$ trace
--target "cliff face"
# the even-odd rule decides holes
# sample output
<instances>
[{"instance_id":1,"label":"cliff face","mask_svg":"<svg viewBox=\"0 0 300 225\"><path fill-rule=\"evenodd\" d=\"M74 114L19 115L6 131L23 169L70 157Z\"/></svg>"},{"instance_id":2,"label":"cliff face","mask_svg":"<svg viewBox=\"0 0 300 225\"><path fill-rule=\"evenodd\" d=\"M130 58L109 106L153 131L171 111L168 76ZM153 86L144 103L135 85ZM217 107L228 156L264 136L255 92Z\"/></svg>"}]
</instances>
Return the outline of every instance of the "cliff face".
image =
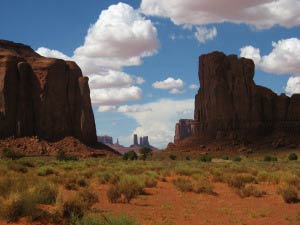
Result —
<instances>
[{"instance_id":1,"label":"cliff face","mask_svg":"<svg viewBox=\"0 0 300 225\"><path fill-rule=\"evenodd\" d=\"M291 98L283 94L279 96L270 90L264 87L256 85L253 80L255 68L253 61L245 58L239 58L234 55L227 56L219 52L200 56L199 65L199 78L201 86L195 98L195 113L194 118L198 123L198 134L203 132L214 136L239 135L247 135L262 136L267 135L275 131L281 131L291 133L300 131L300 95L298 94L292 96Z\"/></svg>"},{"instance_id":2,"label":"cliff face","mask_svg":"<svg viewBox=\"0 0 300 225\"><path fill-rule=\"evenodd\" d=\"M28 46L0 40L0 138L4 138L12 136L18 137L33 136L37 136L43 139L52 141L59 140L67 136L72 136L82 141L87 144L92 144L96 143L96 131L93 112L92 110L88 82L88 78L82 76L81 70L74 62L42 57L35 52Z\"/></svg>"},{"instance_id":3,"label":"cliff face","mask_svg":"<svg viewBox=\"0 0 300 225\"><path fill-rule=\"evenodd\" d=\"M224 138L235 139L263 138L278 133L288 136L300 137L300 94L296 94L290 97L283 94L279 96L267 88L256 85L253 79L255 70L255 66L252 60L243 58L239 58L235 55L231 55L227 56L220 52L213 52L199 57L199 72L200 88L195 98L195 105L194 120L189 123L192 131L192 135L209 137L215 139L220 139ZM179 123L176 128L177 133L185 128ZM182 140L181 135L176 133L175 140Z\"/></svg>"}]
</instances>

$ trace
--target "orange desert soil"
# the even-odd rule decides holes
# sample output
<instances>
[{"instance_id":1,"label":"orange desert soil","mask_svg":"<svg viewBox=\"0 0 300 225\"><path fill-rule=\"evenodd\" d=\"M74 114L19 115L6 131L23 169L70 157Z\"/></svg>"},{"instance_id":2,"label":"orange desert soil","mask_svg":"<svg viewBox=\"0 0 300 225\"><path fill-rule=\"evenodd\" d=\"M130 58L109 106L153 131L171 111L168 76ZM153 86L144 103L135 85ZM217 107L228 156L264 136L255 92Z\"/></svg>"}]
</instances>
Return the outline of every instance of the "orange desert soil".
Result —
<instances>
[{"instance_id":1,"label":"orange desert soil","mask_svg":"<svg viewBox=\"0 0 300 225\"><path fill-rule=\"evenodd\" d=\"M106 191L110 185L99 185L95 182L93 185L95 189L99 194L99 202L93 208L101 210L104 214L117 215L123 214L133 216L142 225L209 225L282 225L293 225L300 224L300 203L290 204L284 203L283 199L276 192L277 186L266 184L259 184L259 187L267 192L266 196L259 198L250 197L248 198L241 198L230 188L226 184L218 183L214 183L214 189L217 194L216 196L201 194L177 192L169 177L168 182L159 182L157 188L146 188L146 194L133 199L130 204L117 203L113 204L109 203L106 196ZM38 225L42 223L26 223L24 219L16 223L9 223L9 225L20 225L31 224ZM8 225L8 223L0 222L1 225Z\"/></svg>"}]
</instances>

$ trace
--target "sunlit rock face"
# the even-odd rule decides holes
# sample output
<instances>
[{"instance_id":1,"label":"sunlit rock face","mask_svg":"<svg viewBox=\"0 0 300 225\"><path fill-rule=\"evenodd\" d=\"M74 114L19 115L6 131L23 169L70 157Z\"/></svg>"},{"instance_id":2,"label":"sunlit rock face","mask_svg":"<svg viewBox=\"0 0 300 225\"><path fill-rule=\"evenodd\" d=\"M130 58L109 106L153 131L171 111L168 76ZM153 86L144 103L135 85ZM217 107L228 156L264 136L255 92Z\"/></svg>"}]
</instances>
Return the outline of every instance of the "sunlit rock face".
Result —
<instances>
[{"instance_id":1,"label":"sunlit rock face","mask_svg":"<svg viewBox=\"0 0 300 225\"><path fill-rule=\"evenodd\" d=\"M88 83L88 78L83 77L81 70L74 62L51 58L46 58L39 55L28 46L7 41L0 41L0 138L4 138L12 136L18 137L33 136L37 136L43 139L53 141L61 139L67 136L72 136L82 141L87 144L92 144L96 143L96 131L94 117L91 105L90 94Z\"/></svg>"}]
</instances>

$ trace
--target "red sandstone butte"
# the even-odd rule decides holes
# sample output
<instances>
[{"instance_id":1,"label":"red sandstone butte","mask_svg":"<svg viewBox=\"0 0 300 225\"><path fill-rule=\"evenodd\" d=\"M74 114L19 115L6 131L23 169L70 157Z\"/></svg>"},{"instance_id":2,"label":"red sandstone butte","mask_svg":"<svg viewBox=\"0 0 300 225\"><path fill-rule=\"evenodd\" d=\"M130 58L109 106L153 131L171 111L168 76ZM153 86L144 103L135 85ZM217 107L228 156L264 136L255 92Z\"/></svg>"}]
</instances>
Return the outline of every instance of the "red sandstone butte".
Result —
<instances>
[{"instance_id":1,"label":"red sandstone butte","mask_svg":"<svg viewBox=\"0 0 300 225\"><path fill-rule=\"evenodd\" d=\"M68 136L72 136L89 145L97 143L95 122L90 99L90 92L88 84L88 78L83 77L81 70L74 62L51 58L42 57L28 46L7 41L0 40L0 138L36 136L45 140L52 141L60 140Z\"/></svg>"},{"instance_id":2,"label":"red sandstone butte","mask_svg":"<svg viewBox=\"0 0 300 225\"><path fill-rule=\"evenodd\" d=\"M300 94L295 94L290 97L284 94L278 95L269 89L255 84L254 79L255 66L252 60L244 58L239 58L235 55L226 55L220 52L214 52L199 57L199 72L200 88L195 97L195 105L194 120L182 120L176 125L175 140L175 144L188 137L203 137L209 137L212 141L220 139L244 139L257 141L261 139L270 138L268 139L283 137L290 139L290 144L299 144L300 140Z\"/></svg>"}]
</instances>

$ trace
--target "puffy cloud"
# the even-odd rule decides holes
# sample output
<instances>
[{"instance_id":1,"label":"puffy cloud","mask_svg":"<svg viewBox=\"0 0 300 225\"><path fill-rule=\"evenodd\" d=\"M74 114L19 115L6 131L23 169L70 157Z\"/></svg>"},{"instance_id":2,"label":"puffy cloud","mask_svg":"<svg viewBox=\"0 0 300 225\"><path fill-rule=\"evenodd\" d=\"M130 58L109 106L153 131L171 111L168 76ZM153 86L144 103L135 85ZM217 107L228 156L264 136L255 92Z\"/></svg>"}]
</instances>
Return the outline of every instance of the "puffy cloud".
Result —
<instances>
[{"instance_id":1,"label":"puffy cloud","mask_svg":"<svg viewBox=\"0 0 300 225\"><path fill-rule=\"evenodd\" d=\"M98 111L101 112L115 112L116 110L116 106L112 106L108 105L107 106L103 105L105 106L99 106Z\"/></svg>"},{"instance_id":2,"label":"puffy cloud","mask_svg":"<svg viewBox=\"0 0 300 225\"><path fill-rule=\"evenodd\" d=\"M96 89L92 89L91 92L91 97L92 103L96 104L105 105L117 105L125 102L132 101L136 101L141 99L142 95L142 91L139 87L135 86L130 86L132 87L120 88L114 88Z\"/></svg>"},{"instance_id":3,"label":"puffy cloud","mask_svg":"<svg viewBox=\"0 0 300 225\"><path fill-rule=\"evenodd\" d=\"M157 31L153 23L141 15L139 11L124 3L118 3L101 12L97 20L89 29L85 39L84 44L76 49L72 57L67 56L61 52L41 47L36 51L43 56L72 60L76 62L81 68L84 74L90 77L91 97L93 102L96 103L109 105L123 103L127 101L139 100L143 91L134 84L142 85L145 81L142 77L135 77L121 72L122 67L140 65L142 62L142 58L155 54L159 46L159 42L157 38ZM111 96L111 102L108 100ZM123 98L120 94L124 94Z\"/></svg>"},{"instance_id":4,"label":"puffy cloud","mask_svg":"<svg viewBox=\"0 0 300 225\"><path fill-rule=\"evenodd\" d=\"M290 77L285 88L285 90L288 95L299 94L300 94L300 78L299 76L297 77Z\"/></svg>"},{"instance_id":5,"label":"puffy cloud","mask_svg":"<svg viewBox=\"0 0 300 225\"><path fill-rule=\"evenodd\" d=\"M256 48L252 46L246 46L240 49L240 56L247 58L253 59L257 67L266 72L272 73L273 74L277 74L294 75L294 77L289 78L285 90L288 95L291 95L295 93L300 93L300 77L295 76L300 74L300 54L299 56L300 48L300 39L296 38L291 38L289 39L284 39L277 42L272 43L273 48L271 52L267 55L261 57L260 49Z\"/></svg>"},{"instance_id":6,"label":"puffy cloud","mask_svg":"<svg viewBox=\"0 0 300 225\"><path fill-rule=\"evenodd\" d=\"M118 112L125 113L131 113L148 112L153 110L150 107L141 105L123 105L118 108Z\"/></svg>"},{"instance_id":7,"label":"puffy cloud","mask_svg":"<svg viewBox=\"0 0 300 225\"><path fill-rule=\"evenodd\" d=\"M141 77L136 77L135 80L136 83L140 85L146 82L145 79L144 79Z\"/></svg>"},{"instance_id":8,"label":"puffy cloud","mask_svg":"<svg viewBox=\"0 0 300 225\"><path fill-rule=\"evenodd\" d=\"M55 58L66 60L71 60L71 58L61 52L56 50L52 50L44 47L41 47L37 49L36 52L41 55L46 57Z\"/></svg>"},{"instance_id":9,"label":"puffy cloud","mask_svg":"<svg viewBox=\"0 0 300 225\"><path fill-rule=\"evenodd\" d=\"M212 40L217 36L217 31L216 27L209 28L202 26L198 27L196 27L195 37L198 41L198 42L202 43L206 43L207 41Z\"/></svg>"},{"instance_id":10,"label":"puffy cloud","mask_svg":"<svg viewBox=\"0 0 300 225\"><path fill-rule=\"evenodd\" d=\"M259 64L261 60L260 49L256 48L255 48L252 46L246 46L240 49L240 56L245 58L252 59L256 65L260 65Z\"/></svg>"},{"instance_id":11,"label":"puffy cloud","mask_svg":"<svg viewBox=\"0 0 300 225\"><path fill-rule=\"evenodd\" d=\"M155 53L159 46L159 42L157 38L157 30L151 21L144 18L139 12L128 5L123 3L119 3L116 5L111 5L107 10L103 10L95 24L92 25L88 31L84 44L76 49L74 53L74 56L79 62L83 68L90 67L94 68L96 71L101 66L113 68L120 68L124 66L140 65L142 57L150 56Z\"/></svg>"},{"instance_id":12,"label":"puffy cloud","mask_svg":"<svg viewBox=\"0 0 300 225\"><path fill-rule=\"evenodd\" d=\"M182 94L183 92L183 91L177 88L172 88L174 89L170 89L169 92L171 94Z\"/></svg>"},{"instance_id":13,"label":"puffy cloud","mask_svg":"<svg viewBox=\"0 0 300 225\"><path fill-rule=\"evenodd\" d=\"M191 90L195 89L198 89L199 87L199 85L195 84L191 84L190 86L189 84L189 89L193 89Z\"/></svg>"},{"instance_id":14,"label":"puffy cloud","mask_svg":"<svg viewBox=\"0 0 300 225\"><path fill-rule=\"evenodd\" d=\"M194 99L179 100L161 99L160 100L153 102L140 105L127 106L124 108L120 107L118 111L123 111L124 114L136 120L139 126L134 130L132 134L136 133L140 135L149 135L150 143L156 146L162 148L166 147L166 143L173 141L176 121L177 123L180 118L193 118L194 104ZM146 109L152 109L150 110L144 110Z\"/></svg>"},{"instance_id":15,"label":"puffy cloud","mask_svg":"<svg viewBox=\"0 0 300 225\"><path fill-rule=\"evenodd\" d=\"M240 49L241 53L240 56L253 59L257 66L264 71L275 74L286 74L293 75L300 74L300 66L299 68L300 60L300 39L296 38L291 38L289 39L284 39L277 42L272 43L273 48L271 52L267 55L263 56L260 55L260 50L252 46L247 46Z\"/></svg>"},{"instance_id":16,"label":"puffy cloud","mask_svg":"<svg viewBox=\"0 0 300 225\"><path fill-rule=\"evenodd\" d=\"M184 82L180 79L174 79L173 77L169 77L165 80L161 81L157 81L152 84L153 87L157 89L160 89L167 90L172 94L178 94L182 92L181 89L184 85Z\"/></svg>"},{"instance_id":17,"label":"puffy cloud","mask_svg":"<svg viewBox=\"0 0 300 225\"><path fill-rule=\"evenodd\" d=\"M233 23L243 23L248 24L260 29L265 28L269 28L275 25L280 25L286 27L290 27L300 25L300 0L242 0L244 1L236 0L209 0L211 1L201 0L196 1L194 0L142 0L140 8L147 15L157 16L169 18L177 25L183 25L187 26L191 24L196 25L202 25L214 23L232 22Z\"/></svg>"},{"instance_id":18,"label":"puffy cloud","mask_svg":"<svg viewBox=\"0 0 300 225\"><path fill-rule=\"evenodd\" d=\"M100 75L96 74L90 75L89 84L91 89L96 89L111 88L116 87L114 88L123 87L129 87L133 85L135 83L134 82L133 78L129 75L123 72L119 71L110 70L105 73Z\"/></svg>"}]
</instances>

